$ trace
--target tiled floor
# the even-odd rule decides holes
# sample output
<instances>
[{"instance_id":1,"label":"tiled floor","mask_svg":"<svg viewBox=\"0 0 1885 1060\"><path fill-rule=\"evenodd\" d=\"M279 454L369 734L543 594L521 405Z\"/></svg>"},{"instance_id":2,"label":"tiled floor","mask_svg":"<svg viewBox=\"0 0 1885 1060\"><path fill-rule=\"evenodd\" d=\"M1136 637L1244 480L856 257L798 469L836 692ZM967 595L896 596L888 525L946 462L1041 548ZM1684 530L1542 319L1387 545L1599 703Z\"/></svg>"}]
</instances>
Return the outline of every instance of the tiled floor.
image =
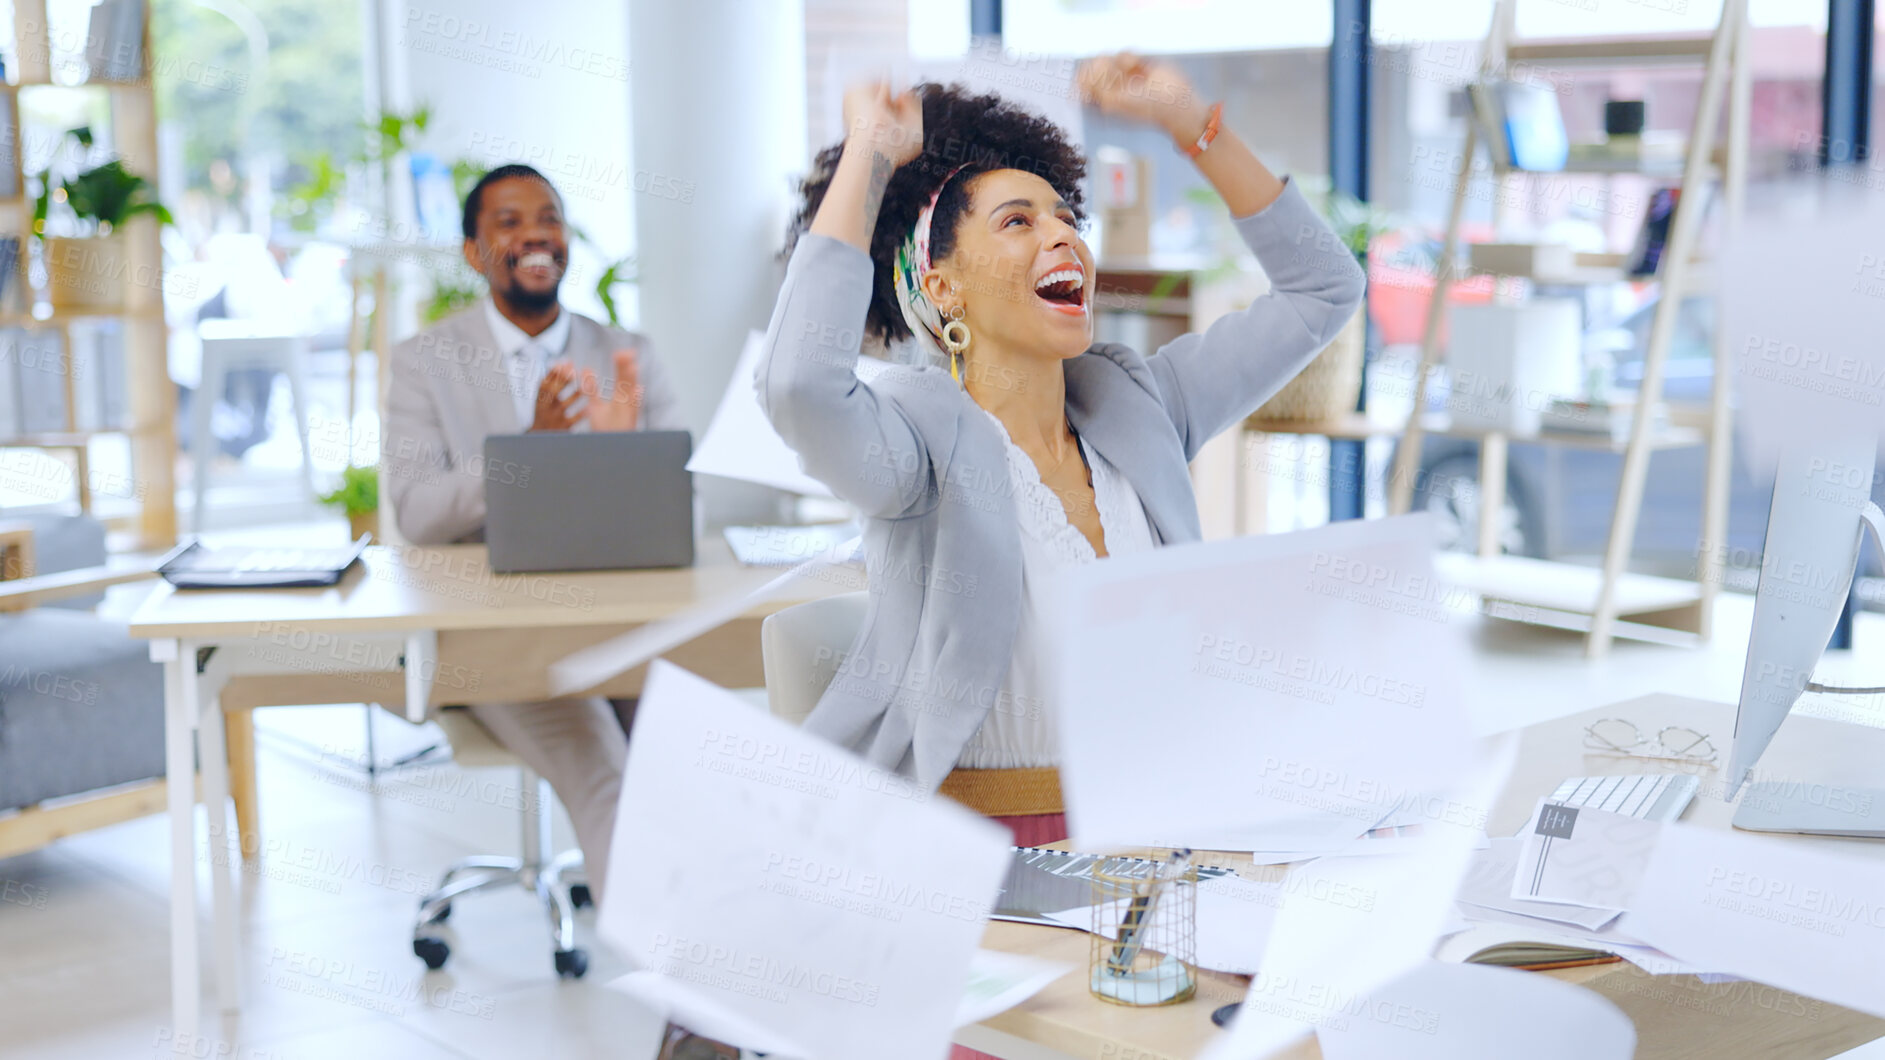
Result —
<instances>
[{"instance_id":1,"label":"tiled floor","mask_svg":"<svg viewBox=\"0 0 1885 1060\"><path fill-rule=\"evenodd\" d=\"M179 1042L168 1026L166 821L160 815L72 837L34 853L0 861L0 1055L12 1060L181 1057L288 1060L651 1056L660 1021L604 985L626 967L596 941L586 918L580 929L593 963L582 981L558 981L552 969L547 930L534 903L515 891L461 902L450 923L457 942L447 970L427 974L409 949L410 918L418 895L449 860L473 852L509 852L518 837L512 773L442 765L397 774L371 787L341 760L358 755L365 739L361 707L264 710L259 741L264 850L238 879L243 925L240 1016L220 1017L206 997L203 1041ZM1483 727L1508 728L1659 690L1732 701L1739 686L1751 605L1745 596L1723 598L1716 638L1707 648L1682 648L1621 642L1605 661L1586 662L1577 635L1458 615L1475 649L1465 686ZM376 723L381 760L426 743L430 734L383 713ZM1877 700L1838 707L1848 719L1885 723ZM1858 632L1862 646L1885 639L1885 616L1866 615ZM1863 666L1837 659L1827 669L1849 675ZM559 823L559 843L570 842L566 821Z\"/></svg>"}]
</instances>

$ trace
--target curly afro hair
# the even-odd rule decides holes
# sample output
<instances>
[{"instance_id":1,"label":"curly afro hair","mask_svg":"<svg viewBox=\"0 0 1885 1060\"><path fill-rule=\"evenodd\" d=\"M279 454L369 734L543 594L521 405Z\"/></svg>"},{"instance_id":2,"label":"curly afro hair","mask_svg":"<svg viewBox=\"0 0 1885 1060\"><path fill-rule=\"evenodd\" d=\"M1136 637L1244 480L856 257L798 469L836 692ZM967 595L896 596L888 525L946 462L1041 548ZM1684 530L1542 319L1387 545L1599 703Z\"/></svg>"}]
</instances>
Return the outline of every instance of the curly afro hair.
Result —
<instances>
[{"instance_id":1,"label":"curly afro hair","mask_svg":"<svg viewBox=\"0 0 1885 1060\"><path fill-rule=\"evenodd\" d=\"M938 262L954 252L957 227L967 209L974 176L995 170L1017 169L1038 174L1071 206L1078 221L1084 222L1085 157L1055 124L992 93L972 94L965 86L928 83L916 87L922 101L923 153L897 169L887 185L871 239L871 256L875 269L872 297L866 318L865 333L891 343L911 337L896 298L893 269L896 254L937 187L958 165L965 168L946 185L931 222L931 258ZM792 223L785 250L788 255L812 221L826 193L842 151L842 142L820 151L801 189L802 203Z\"/></svg>"}]
</instances>

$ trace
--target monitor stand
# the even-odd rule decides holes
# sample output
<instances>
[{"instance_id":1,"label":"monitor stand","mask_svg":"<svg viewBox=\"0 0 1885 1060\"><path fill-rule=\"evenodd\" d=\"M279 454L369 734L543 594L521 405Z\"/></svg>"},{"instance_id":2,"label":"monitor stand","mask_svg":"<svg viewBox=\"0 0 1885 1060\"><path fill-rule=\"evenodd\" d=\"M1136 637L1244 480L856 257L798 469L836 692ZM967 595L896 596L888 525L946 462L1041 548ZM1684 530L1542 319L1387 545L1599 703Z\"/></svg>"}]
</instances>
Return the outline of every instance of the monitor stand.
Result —
<instances>
[{"instance_id":1,"label":"monitor stand","mask_svg":"<svg viewBox=\"0 0 1885 1060\"><path fill-rule=\"evenodd\" d=\"M1885 789L1848 787L1839 785L1795 780L1755 782L1746 786L1732 821L1735 828L1749 831L1885 839Z\"/></svg>"},{"instance_id":2,"label":"monitor stand","mask_svg":"<svg viewBox=\"0 0 1885 1060\"><path fill-rule=\"evenodd\" d=\"M1735 828L1751 831L1864 838L1885 838L1885 789L1847 786L1802 780L1751 782L1745 788L1732 821ZM1881 553L1885 555L1885 511L1869 500L1862 511L1862 534L1869 531ZM1877 695L1885 692L1885 687L1840 687L1808 680L1802 690L1821 693Z\"/></svg>"}]
</instances>

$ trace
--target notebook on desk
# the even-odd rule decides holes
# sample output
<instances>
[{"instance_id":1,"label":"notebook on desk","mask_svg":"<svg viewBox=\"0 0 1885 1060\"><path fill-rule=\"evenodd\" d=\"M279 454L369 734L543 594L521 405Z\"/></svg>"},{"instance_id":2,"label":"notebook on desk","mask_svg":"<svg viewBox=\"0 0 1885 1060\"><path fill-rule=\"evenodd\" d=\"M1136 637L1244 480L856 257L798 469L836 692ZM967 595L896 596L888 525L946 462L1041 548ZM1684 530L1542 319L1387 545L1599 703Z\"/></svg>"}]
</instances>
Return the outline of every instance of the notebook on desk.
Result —
<instances>
[{"instance_id":1,"label":"notebook on desk","mask_svg":"<svg viewBox=\"0 0 1885 1060\"><path fill-rule=\"evenodd\" d=\"M337 584L347 569L357 562L372 538L370 534L362 534L358 540L341 548L212 547L193 540L174 549L160 560L156 573L176 587L186 589L234 588L238 589L324 587Z\"/></svg>"},{"instance_id":2,"label":"notebook on desk","mask_svg":"<svg viewBox=\"0 0 1885 1060\"><path fill-rule=\"evenodd\" d=\"M1113 871L1140 864L1149 875L1162 863L1152 860L1035 848L1014 847L1012 861L991 915L993 919L1065 928L1067 924L1051 918L1049 914L1095 904L1092 870L1103 862ZM1231 869L1200 866L1195 869L1202 880L1233 874Z\"/></svg>"}]
</instances>

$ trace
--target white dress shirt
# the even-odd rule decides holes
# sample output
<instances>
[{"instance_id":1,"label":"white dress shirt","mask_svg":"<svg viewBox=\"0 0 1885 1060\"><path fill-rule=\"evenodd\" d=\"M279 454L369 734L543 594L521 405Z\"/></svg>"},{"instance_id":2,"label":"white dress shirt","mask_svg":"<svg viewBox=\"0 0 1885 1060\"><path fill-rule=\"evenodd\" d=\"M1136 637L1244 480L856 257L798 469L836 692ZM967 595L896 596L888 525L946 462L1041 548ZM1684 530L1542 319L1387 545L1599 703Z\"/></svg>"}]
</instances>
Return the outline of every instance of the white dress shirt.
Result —
<instances>
[{"instance_id":1,"label":"white dress shirt","mask_svg":"<svg viewBox=\"0 0 1885 1060\"><path fill-rule=\"evenodd\" d=\"M1046 650L1051 638L1060 634L1044 626L1042 597L1051 571L1098 561L1097 553L1083 533L1069 521L1059 496L1042 481L1032 459L1013 442L991 412L1004 441L1022 547L1021 613L1008 675L980 729L967 744L957 762L959 767L1008 769L1057 765L1057 698L1051 686ZM1109 556L1148 551L1155 547L1151 527L1137 492L1118 470L1082 440L1081 446L1090 468L1095 502Z\"/></svg>"},{"instance_id":2,"label":"white dress shirt","mask_svg":"<svg viewBox=\"0 0 1885 1060\"><path fill-rule=\"evenodd\" d=\"M537 391L546 375L549 362L564 353L570 334L570 315L559 308L557 316L550 326L536 336L530 336L506 318L496 307L493 299L487 296L481 304L499 356L503 359L505 372L511 379L512 395L520 422L519 431L527 431L534 420L534 404Z\"/></svg>"}]
</instances>

